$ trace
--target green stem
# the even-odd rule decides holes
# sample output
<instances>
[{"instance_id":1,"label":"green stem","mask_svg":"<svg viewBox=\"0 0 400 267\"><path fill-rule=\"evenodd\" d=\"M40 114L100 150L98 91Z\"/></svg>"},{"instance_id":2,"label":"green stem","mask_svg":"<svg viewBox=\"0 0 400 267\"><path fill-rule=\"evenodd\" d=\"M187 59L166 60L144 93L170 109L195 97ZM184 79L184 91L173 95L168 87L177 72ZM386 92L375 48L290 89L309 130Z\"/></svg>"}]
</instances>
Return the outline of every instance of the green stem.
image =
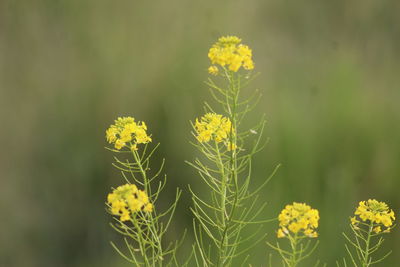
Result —
<instances>
[{"instance_id":1,"label":"green stem","mask_svg":"<svg viewBox=\"0 0 400 267\"><path fill-rule=\"evenodd\" d=\"M289 236L290 243L292 251L291 258L290 257L290 263L289 267L296 267L298 263L298 259L297 257L298 251L297 253L298 238L296 233L294 237Z\"/></svg>"},{"instance_id":2,"label":"green stem","mask_svg":"<svg viewBox=\"0 0 400 267\"><path fill-rule=\"evenodd\" d=\"M365 267L369 266L370 261L369 258L369 250L371 235L373 228L373 223L372 220L369 226L368 234L366 242L366 246L364 254L362 266Z\"/></svg>"},{"instance_id":3,"label":"green stem","mask_svg":"<svg viewBox=\"0 0 400 267\"><path fill-rule=\"evenodd\" d=\"M159 266L162 266L162 259L163 251L160 238L158 235L157 227L156 227L153 214L152 212L151 212L146 215L150 217L149 218L148 220L150 225L146 225L150 228L150 232L153 240L151 240L152 244L153 254L153 263L155 259L159 262ZM143 178L143 183L146 194L150 197L151 197L151 189L150 184L148 180L146 172L144 168L140 157L137 151L132 151L133 156L138 166L140 171ZM154 254L154 249L158 250L157 251L155 257Z\"/></svg>"},{"instance_id":4,"label":"green stem","mask_svg":"<svg viewBox=\"0 0 400 267\"><path fill-rule=\"evenodd\" d=\"M137 231L137 234L139 239L138 241L140 250L144 260L145 266L151 266L147 257L147 255L145 245L145 240L143 237L142 231L141 227L140 227L135 219L132 219L131 221L135 227Z\"/></svg>"},{"instance_id":5,"label":"green stem","mask_svg":"<svg viewBox=\"0 0 400 267\"><path fill-rule=\"evenodd\" d=\"M226 247L228 246L228 241L226 236L227 232L226 217L226 195L227 191L226 184L227 183L224 166L219 149L218 143L216 141L215 144L218 159L219 167L218 165L221 175L221 200L220 198L221 204L220 202L221 208L220 206L221 212L221 222L223 231L222 231L220 243L218 260L217 262L217 266L224 262L225 258Z\"/></svg>"},{"instance_id":6,"label":"green stem","mask_svg":"<svg viewBox=\"0 0 400 267\"><path fill-rule=\"evenodd\" d=\"M230 115L231 123L231 133L229 137L231 144L235 149L231 149L230 161L231 175L231 179L233 180L235 187L234 194L234 199L230 215L229 216L229 222L233 219L234 214L238 201L239 186L238 185L237 161L237 154L236 150L237 144L237 127L238 127L236 119L236 112L240 89L240 85L237 89L234 82L233 72L229 79L230 83L230 88L233 94L232 101L230 109L231 113Z\"/></svg>"},{"instance_id":7,"label":"green stem","mask_svg":"<svg viewBox=\"0 0 400 267\"><path fill-rule=\"evenodd\" d=\"M151 195L151 191L147 177L147 175L144 169L140 158L137 151L132 151L133 156L139 168L141 174L143 178L144 188L147 195L149 196Z\"/></svg>"},{"instance_id":8,"label":"green stem","mask_svg":"<svg viewBox=\"0 0 400 267\"><path fill-rule=\"evenodd\" d=\"M230 171L230 181L225 180L227 178L224 174L222 183L225 191L223 198L224 198L224 205L222 210L224 219L223 231L221 239L220 251L220 255L218 259L217 266L224 266L225 260L226 249L228 246L227 240L228 232L231 223L238 203L238 196L239 190L237 178L238 178L237 169L237 157L236 149L231 150L229 165ZM227 96L227 102L230 120L231 120L231 133L229 136L230 141L230 145L236 147L237 141L237 130L236 111L237 107L240 88L235 86L234 77L234 73L225 71L229 82L229 92L226 94L232 93L232 103L229 102L229 98ZM225 206L226 198L226 189L227 183L233 181L235 186L234 195L234 199L230 211L228 218L225 221L225 216L229 213Z\"/></svg>"}]
</instances>

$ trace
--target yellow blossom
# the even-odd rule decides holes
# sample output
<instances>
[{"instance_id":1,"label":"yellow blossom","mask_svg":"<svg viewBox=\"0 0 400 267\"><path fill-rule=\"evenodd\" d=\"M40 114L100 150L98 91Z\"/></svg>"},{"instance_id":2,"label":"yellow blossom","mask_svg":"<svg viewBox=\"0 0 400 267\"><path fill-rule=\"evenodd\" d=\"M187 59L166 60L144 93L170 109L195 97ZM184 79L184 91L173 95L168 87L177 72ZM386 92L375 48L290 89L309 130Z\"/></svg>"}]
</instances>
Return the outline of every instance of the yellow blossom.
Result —
<instances>
[{"instance_id":1,"label":"yellow blossom","mask_svg":"<svg viewBox=\"0 0 400 267\"><path fill-rule=\"evenodd\" d=\"M214 66L210 66L208 69L208 72L213 75L217 75L219 71L218 67Z\"/></svg>"},{"instance_id":2,"label":"yellow blossom","mask_svg":"<svg viewBox=\"0 0 400 267\"><path fill-rule=\"evenodd\" d=\"M254 63L252 60L252 52L250 48L246 45L241 44L241 39L235 36L228 36L219 38L217 42L211 47L208 53L208 56L212 64L216 64L222 66L222 67L227 66L230 71L236 72L242 67L247 70L252 70L254 67ZM210 74L217 75L218 71L217 67L211 66L208 70Z\"/></svg>"},{"instance_id":3,"label":"yellow blossom","mask_svg":"<svg viewBox=\"0 0 400 267\"><path fill-rule=\"evenodd\" d=\"M354 217L351 217L351 224L354 225L358 224L360 222L356 219L355 215Z\"/></svg>"},{"instance_id":4,"label":"yellow blossom","mask_svg":"<svg viewBox=\"0 0 400 267\"><path fill-rule=\"evenodd\" d=\"M126 204L125 202L118 199L117 199L112 202L111 201L112 205L111 211L113 214L117 214L121 212L125 209Z\"/></svg>"},{"instance_id":5,"label":"yellow blossom","mask_svg":"<svg viewBox=\"0 0 400 267\"><path fill-rule=\"evenodd\" d=\"M357 222L357 216L364 222L368 221L375 226L374 231L376 233L381 233L381 226L386 227L385 231L389 229L393 224L395 217L393 210L390 210L387 204L383 202L380 202L374 199L370 199L367 201L360 201L358 206L354 214L357 215L350 219L353 225Z\"/></svg>"},{"instance_id":6,"label":"yellow blossom","mask_svg":"<svg viewBox=\"0 0 400 267\"><path fill-rule=\"evenodd\" d=\"M143 211L150 212L152 212L153 208L153 205L150 203L149 203L144 207Z\"/></svg>"},{"instance_id":7,"label":"yellow blossom","mask_svg":"<svg viewBox=\"0 0 400 267\"><path fill-rule=\"evenodd\" d=\"M318 237L317 231L316 233L314 230L313 230L309 228L305 230L304 233L307 237L313 238Z\"/></svg>"},{"instance_id":8,"label":"yellow blossom","mask_svg":"<svg viewBox=\"0 0 400 267\"><path fill-rule=\"evenodd\" d=\"M127 128L125 128L121 131L119 140L122 142L127 143L125 142L130 142L132 139L132 134L131 136L132 132Z\"/></svg>"},{"instance_id":9,"label":"yellow blossom","mask_svg":"<svg viewBox=\"0 0 400 267\"><path fill-rule=\"evenodd\" d=\"M107 202L110 207L110 212L114 215L120 216L120 221L127 221L133 218L135 213L140 211L149 212L153 211L153 205L150 203L148 195L143 191L138 189L135 184L125 184L114 189L112 193L108 194L107 198Z\"/></svg>"},{"instance_id":10,"label":"yellow blossom","mask_svg":"<svg viewBox=\"0 0 400 267\"><path fill-rule=\"evenodd\" d=\"M378 227L374 227L373 231L376 233L380 233L382 231L380 226L376 226Z\"/></svg>"},{"instance_id":11,"label":"yellow blossom","mask_svg":"<svg viewBox=\"0 0 400 267\"><path fill-rule=\"evenodd\" d=\"M254 68L254 62L250 59L245 59L243 63L243 65L244 69L249 70L255 69Z\"/></svg>"},{"instance_id":12,"label":"yellow blossom","mask_svg":"<svg viewBox=\"0 0 400 267\"><path fill-rule=\"evenodd\" d=\"M294 222L290 224L288 228L291 232L296 233L301 229L301 227L298 223Z\"/></svg>"},{"instance_id":13,"label":"yellow blossom","mask_svg":"<svg viewBox=\"0 0 400 267\"><path fill-rule=\"evenodd\" d=\"M215 139L217 142L221 142L228 137L227 132L225 130L219 129L221 130L217 130L217 132L215 133L216 137L215 135Z\"/></svg>"},{"instance_id":14,"label":"yellow blossom","mask_svg":"<svg viewBox=\"0 0 400 267\"><path fill-rule=\"evenodd\" d=\"M196 131L197 135L196 137L199 142L207 142L213 140L218 143L229 139L230 134L232 129L231 122L228 118L224 117L221 115L213 113L208 113L196 120L194 127Z\"/></svg>"},{"instance_id":15,"label":"yellow blossom","mask_svg":"<svg viewBox=\"0 0 400 267\"><path fill-rule=\"evenodd\" d=\"M116 140L114 145L116 149L120 150L121 148L125 146L125 142L124 142L120 139L118 139Z\"/></svg>"},{"instance_id":16,"label":"yellow blossom","mask_svg":"<svg viewBox=\"0 0 400 267\"><path fill-rule=\"evenodd\" d=\"M143 122L135 122L134 118L130 117L120 117L114 121L114 125L111 125L106 131L106 138L109 143L114 145L117 150L119 150L125 147L132 150L137 150L137 144L145 144L152 141L151 137L147 133L147 125Z\"/></svg>"},{"instance_id":17,"label":"yellow blossom","mask_svg":"<svg viewBox=\"0 0 400 267\"><path fill-rule=\"evenodd\" d=\"M122 221L126 221L130 220L130 215L128 210L124 209L122 212L120 219Z\"/></svg>"},{"instance_id":18,"label":"yellow blossom","mask_svg":"<svg viewBox=\"0 0 400 267\"><path fill-rule=\"evenodd\" d=\"M297 203L295 202L291 205L287 205L281 212L278 217L279 223L278 237L284 237L291 232L295 234L303 234L307 237L314 238L318 236L317 232L315 231L318 226L319 216L318 210L314 209L307 205L303 203Z\"/></svg>"},{"instance_id":19,"label":"yellow blossom","mask_svg":"<svg viewBox=\"0 0 400 267\"><path fill-rule=\"evenodd\" d=\"M286 237L285 236L285 235L282 229L280 228L279 228L277 233L277 237L280 238Z\"/></svg>"},{"instance_id":20,"label":"yellow blossom","mask_svg":"<svg viewBox=\"0 0 400 267\"><path fill-rule=\"evenodd\" d=\"M204 130L204 131L198 133L198 134L197 138L199 142L207 142L211 139L212 135L212 131L208 130Z\"/></svg>"},{"instance_id":21,"label":"yellow blossom","mask_svg":"<svg viewBox=\"0 0 400 267\"><path fill-rule=\"evenodd\" d=\"M109 143L112 143L116 141L117 139L118 130L115 126L111 126L110 128L106 130L106 138Z\"/></svg>"}]
</instances>

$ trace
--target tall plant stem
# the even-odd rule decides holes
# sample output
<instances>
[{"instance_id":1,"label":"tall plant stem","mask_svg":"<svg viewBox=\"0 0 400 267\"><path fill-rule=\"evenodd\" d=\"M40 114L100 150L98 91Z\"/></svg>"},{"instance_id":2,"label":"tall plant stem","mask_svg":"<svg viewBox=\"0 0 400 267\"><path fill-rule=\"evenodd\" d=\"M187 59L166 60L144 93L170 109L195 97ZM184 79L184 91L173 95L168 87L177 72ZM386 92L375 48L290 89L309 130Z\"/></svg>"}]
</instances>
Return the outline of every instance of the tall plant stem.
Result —
<instances>
[{"instance_id":1,"label":"tall plant stem","mask_svg":"<svg viewBox=\"0 0 400 267\"><path fill-rule=\"evenodd\" d=\"M363 254L363 261L362 266L364 267L368 267L370 263L369 256L369 250L371 235L373 227L373 223L371 220L371 222L368 229L368 234L367 238L365 242L366 242L366 246L365 251Z\"/></svg>"},{"instance_id":2,"label":"tall plant stem","mask_svg":"<svg viewBox=\"0 0 400 267\"><path fill-rule=\"evenodd\" d=\"M292 237L290 238L290 242L292 250L292 255L290 263L290 267L296 267L298 262L297 255L297 244L298 246L297 233L294 238Z\"/></svg>"},{"instance_id":3,"label":"tall plant stem","mask_svg":"<svg viewBox=\"0 0 400 267\"><path fill-rule=\"evenodd\" d=\"M238 202L238 196L239 190L237 172L237 155L236 151L237 141L237 108L240 89L240 85L235 85L234 73L230 72L225 69L225 74L229 81L229 90L226 98L229 116L231 123L231 129L229 137L230 141L229 145L231 149L228 172L229 170L229 177L223 174L222 181L222 186L223 194L221 197L221 212L223 219L223 229L220 242L220 248L217 266L224 266L226 259L226 250L229 245L228 239L229 229L233 219ZM226 206L226 196L227 184L234 182L233 202L229 212ZM232 94L232 101L229 101L229 95Z\"/></svg>"},{"instance_id":4,"label":"tall plant stem","mask_svg":"<svg viewBox=\"0 0 400 267\"><path fill-rule=\"evenodd\" d=\"M159 263L159 266L162 266L161 259L162 259L163 251L161 242L154 220L156 216L152 213L148 213L147 216L149 216L148 222L151 224L149 225L152 238L153 238L152 243L154 240L154 244L157 249L157 253L154 253L154 246L152 250L153 256L153 263L156 258ZM132 151L133 156L138 166L143 179L143 183L146 194L150 197L151 195L151 188L146 172L144 168L140 157L137 151ZM144 257L148 257L145 255L144 253Z\"/></svg>"},{"instance_id":5,"label":"tall plant stem","mask_svg":"<svg viewBox=\"0 0 400 267\"><path fill-rule=\"evenodd\" d=\"M146 194L150 196L151 194L151 190L147 176L146 172L143 167L143 165L141 161L140 157L137 151L132 151L133 156L138 166L143 179L143 183Z\"/></svg>"},{"instance_id":6,"label":"tall plant stem","mask_svg":"<svg viewBox=\"0 0 400 267\"><path fill-rule=\"evenodd\" d=\"M133 220L131 220L137 231L138 239L140 240L138 240L140 251L143 257L144 263L146 267L148 266L150 267L149 259L148 259L145 246L145 242L146 242L144 238L143 237L142 230L137 221Z\"/></svg>"},{"instance_id":7,"label":"tall plant stem","mask_svg":"<svg viewBox=\"0 0 400 267\"><path fill-rule=\"evenodd\" d=\"M220 200L221 218L221 228L225 230L222 232L221 241L219 245L219 253L217 266L218 266L224 262L226 254L226 248L228 245L228 241L226 237L227 232L225 231L226 227L226 207L227 181L225 171L225 167L223 162L221 156L218 144L216 141L215 144L217 155L219 168L221 175L221 190L220 194L221 196Z\"/></svg>"}]
</instances>

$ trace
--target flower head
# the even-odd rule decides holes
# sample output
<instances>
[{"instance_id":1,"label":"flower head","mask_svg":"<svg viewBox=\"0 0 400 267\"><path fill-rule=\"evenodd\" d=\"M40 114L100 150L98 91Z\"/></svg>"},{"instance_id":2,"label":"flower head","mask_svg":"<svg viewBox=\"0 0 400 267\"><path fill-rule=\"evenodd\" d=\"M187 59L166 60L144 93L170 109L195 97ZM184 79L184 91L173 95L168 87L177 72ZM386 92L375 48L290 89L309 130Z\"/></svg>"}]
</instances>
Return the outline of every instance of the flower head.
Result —
<instances>
[{"instance_id":1,"label":"flower head","mask_svg":"<svg viewBox=\"0 0 400 267\"><path fill-rule=\"evenodd\" d=\"M153 206L149 201L147 194L143 191L138 189L135 184L125 184L114 189L112 193L108 194L107 198L107 202L110 206L110 210L112 214L120 216L120 221L125 221L129 220L133 218L133 214L140 211L151 212L153 208Z\"/></svg>"},{"instance_id":2,"label":"flower head","mask_svg":"<svg viewBox=\"0 0 400 267\"><path fill-rule=\"evenodd\" d=\"M208 68L208 72L213 75L217 75L219 71L219 69L215 66L211 66Z\"/></svg>"},{"instance_id":3,"label":"flower head","mask_svg":"<svg viewBox=\"0 0 400 267\"><path fill-rule=\"evenodd\" d=\"M110 126L106 131L106 138L109 143L114 145L114 146L118 151L124 147L128 147L132 150L137 150L137 144L144 144L152 141L151 137L146 133L147 127L144 122L135 122L134 118L130 117L120 117L114 121L116 123Z\"/></svg>"},{"instance_id":4,"label":"flower head","mask_svg":"<svg viewBox=\"0 0 400 267\"><path fill-rule=\"evenodd\" d=\"M302 234L307 237L313 238L318 236L317 232L315 231L317 227L318 229L319 214L318 210L314 209L307 205L303 203L297 203L295 202L291 205L287 205L281 212L278 217L279 221L279 227L277 235L279 239L285 237L291 233L296 234Z\"/></svg>"},{"instance_id":5,"label":"flower head","mask_svg":"<svg viewBox=\"0 0 400 267\"><path fill-rule=\"evenodd\" d=\"M354 214L356 215L351 220L352 225L358 225L361 221L366 222L368 221L374 225L374 232L379 233L382 231L381 226L386 227L385 232L390 231L390 228L393 224L395 217L393 210L390 210L387 204L383 202L380 202L374 199L370 199L367 201L360 201L358 206ZM359 220L356 219L359 218Z\"/></svg>"},{"instance_id":6,"label":"flower head","mask_svg":"<svg viewBox=\"0 0 400 267\"><path fill-rule=\"evenodd\" d=\"M223 116L219 114L213 113L207 113L198 120L197 118L194 126L197 133L197 140L202 143L205 142L209 142L211 139L218 143L223 142L227 145L227 150L232 150L236 149L235 144L231 144L229 140L232 129L232 125L230 119Z\"/></svg>"},{"instance_id":7,"label":"flower head","mask_svg":"<svg viewBox=\"0 0 400 267\"><path fill-rule=\"evenodd\" d=\"M211 47L209 51L208 56L210 60L213 65L208 70L210 74L216 75L218 72L218 67L214 65L219 65L223 67L227 66L230 71L236 72L242 67L247 70L251 70L254 69L254 63L252 60L252 50L246 45L241 44L241 39L235 36L228 36L224 37L220 37L216 43Z\"/></svg>"}]
</instances>

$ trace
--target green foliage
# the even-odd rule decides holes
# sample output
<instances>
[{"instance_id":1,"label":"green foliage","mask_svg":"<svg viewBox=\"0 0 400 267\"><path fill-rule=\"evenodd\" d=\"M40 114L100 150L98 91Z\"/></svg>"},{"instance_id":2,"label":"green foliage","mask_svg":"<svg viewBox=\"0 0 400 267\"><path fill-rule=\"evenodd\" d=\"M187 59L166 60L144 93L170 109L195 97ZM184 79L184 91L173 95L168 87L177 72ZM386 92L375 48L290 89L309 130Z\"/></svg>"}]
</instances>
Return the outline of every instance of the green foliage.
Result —
<instances>
[{"instance_id":1,"label":"green foliage","mask_svg":"<svg viewBox=\"0 0 400 267\"><path fill-rule=\"evenodd\" d=\"M177 189L175 200L166 211L160 212L153 208L152 212L146 212L140 211L132 215L130 219L126 222L121 219L114 217L115 222L111 224L111 227L124 237L125 246L129 253L123 253L112 241L111 243L115 250L124 258L137 266L171 266L169 265L177 266L176 251L180 242L172 242L165 247L162 241L169 227L182 191ZM115 153L125 154L124 160L114 156L115 162L113 164L121 173L123 177L128 184L134 183L143 187L151 202L155 206L159 197L167 182L166 175L160 177L164 163L163 161L157 172L151 175L147 174L150 169L150 160L158 145L147 151L148 145L147 143L141 152L134 150L122 150L108 149ZM126 154L134 159L130 161Z\"/></svg>"},{"instance_id":2,"label":"green foliage","mask_svg":"<svg viewBox=\"0 0 400 267\"><path fill-rule=\"evenodd\" d=\"M165 212L158 214L154 206L166 183L166 176L157 182L165 161L153 176L148 175L151 157L158 146L147 152L148 144L153 141L151 135L147 135L147 125L143 122L137 122L131 117L118 118L106 132L106 140L116 148L110 151L133 156L133 162L115 157L114 167L118 169L128 184L118 187L108 195L107 202L110 213L119 217L113 227L124 239L129 255L124 254L113 242L112 245L122 257L137 266L217 266L231 266L238 263L247 264L252 249L265 238L266 234L255 231L249 235L244 234L244 229L248 226L274 221L275 219L258 219L267 203L257 206L258 193L266 186L278 168L254 190L250 190L253 156L265 146L266 142L262 142L265 123L263 117L257 125L248 129L241 129L246 116L255 106L259 98L256 93L252 97L242 98L242 90L252 81L251 72L242 75L241 67L250 72L254 68L251 49L241 44L241 39L234 36L220 37L216 44L212 46L208 55L213 65L209 69L209 73L219 77L225 83L217 84L210 78L206 84L210 87L211 94L224 113L219 115L210 104L205 103L205 115L195 120L192 134L198 142L191 142L201 153L201 157L187 163L196 170L210 193L207 197L189 187L193 203L191 210L194 217L193 222L194 242L191 253L184 262L179 263L183 257L177 258L178 240L163 248L162 240L172 220L181 192L177 190L175 200ZM280 255L283 267L296 267L313 253L318 245L318 241L313 245L309 238L318 238L319 211L304 203L293 202L285 207L278 216L279 226L276 237L288 239L289 249L282 248L278 242L275 246L268 242L268 245ZM346 249L354 266L367 267L385 259L390 253L374 261L371 255L377 251L383 242L383 238L379 239L376 244L371 245L372 238L391 230L395 216L386 203L371 199L367 201L361 201L351 220L351 228L356 237L354 242L344 233L347 241L355 248L358 259L354 257L346 244ZM144 188L142 192L130 180ZM167 218L165 226L162 221L164 217ZM319 266L319 259L314 266ZM346 259L342 261L347 266ZM269 262L271 267L271 256Z\"/></svg>"},{"instance_id":3,"label":"green foliage","mask_svg":"<svg viewBox=\"0 0 400 267\"><path fill-rule=\"evenodd\" d=\"M368 223L360 222L356 225L350 224L350 228L352 232L353 239L348 234L344 233L343 234L348 244L345 244L346 251L350 259L350 263L349 266L345 258L343 258L342 266L367 267L374 265L381 262L388 257L391 253L391 251L382 256L378 257L373 256L374 253L378 252L384 241L384 238L381 236L386 233L380 232L378 233L374 231L374 228L377 227L373 222ZM336 262L337 266L340 267L342 262Z\"/></svg>"},{"instance_id":4,"label":"green foliage","mask_svg":"<svg viewBox=\"0 0 400 267\"><path fill-rule=\"evenodd\" d=\"M257 243L265 238L265 234L255 230L251 236L243 236L242 231L246 226L265 223L273 220L258 219L267 203L257 206L258 194L270 180L273 174L265 179L256 191L251 192L250 187L252 175L252 157L263 148L262 135L265 125L265 119L250 129L242 130L242 123L248 112L252 110L254 103L254 97L242 99L241 92L251 81L249 74L244 75L223 68L222 77L226 84L218 85L210 78L207 83L214 99L222 108L225 114L231 121L231 130L228 137L228 150L223 143L216 140L205 142L192 143L202 154L202 159L196 158L194 162L189 164L197 170L199 175L207 186L210 195L206 197L190 188L194 205L192 211L195 218L194 225L194 230L196 242L195 251L198 266L229 266L238 261L237 257L249 252ZM215 113L215 109L206 102L205 111ZM195 138L199 133L195 124L193 124ZM233 145L233 149L229 149L229 145Z\"/></svg>"},{"instance_id":5,"label":"green foliage","mask_svg":"<svg viewBox=\"0 0 400 267\"><path fill-rule=\"evenodd\" d=\"M343 253L341 232L347 228L346 221L352 208L349 203L372 196L390 201L398 211L400 178L399 150L400 78L398 74L400 58L398 1L315 1L313 5L289 1L140 1L124 1L117 4L111 1L23 1L5 0L0 3L1 38L0 85L1 132L0 202L4 215L1 225L5 230L0 241L0 265L13 267L58 266L91 267L128 266L110 247L107 240L120 240L107 224L111 217L104 215L103 202L111 186L119 184L121 180L108 162L110 154L103 151L104 129L113 118L125 114L135 114L148 122L156 141L162 143L152 160L154 169L166 154L168 158L164 172L168 173L168 183L160 198L160 204L174 202L174 187L187 188L187 183L200 192L204 192L201 179L193 179L193 170L181 162L194 157L196 152L188 143L189 135L187 121L199 114L197 99L207 99L201 83L207 66L204 49L221 33L236 33L242 35L255 50L256 66L263 73L252 85L264 94L254 114L268 113L266 134L272 141L253 161L253 180L257 185L278 162L283 164L275 178L269 184L267 194L260 194L260 202L268 201L267 218L276 215L285 203L300 201L312 203L322 212L318 254L331 267ZM191 228L190 199L184 192L177 208L179 216L174 219L164 241L179 239L179 229ZM400 231L396 230L386 236L384 246L394 251L380 266L397 266L397 251L400 246ZM252 251L251 261L257 266L265 265L265 247L257 246ZM277 225L265 224L265 231L273 235ZM194 237L190 230L185 240L190 244ZM252 233L259 226L249 226L247 232Z\"/></svg>"}]
</instances>

